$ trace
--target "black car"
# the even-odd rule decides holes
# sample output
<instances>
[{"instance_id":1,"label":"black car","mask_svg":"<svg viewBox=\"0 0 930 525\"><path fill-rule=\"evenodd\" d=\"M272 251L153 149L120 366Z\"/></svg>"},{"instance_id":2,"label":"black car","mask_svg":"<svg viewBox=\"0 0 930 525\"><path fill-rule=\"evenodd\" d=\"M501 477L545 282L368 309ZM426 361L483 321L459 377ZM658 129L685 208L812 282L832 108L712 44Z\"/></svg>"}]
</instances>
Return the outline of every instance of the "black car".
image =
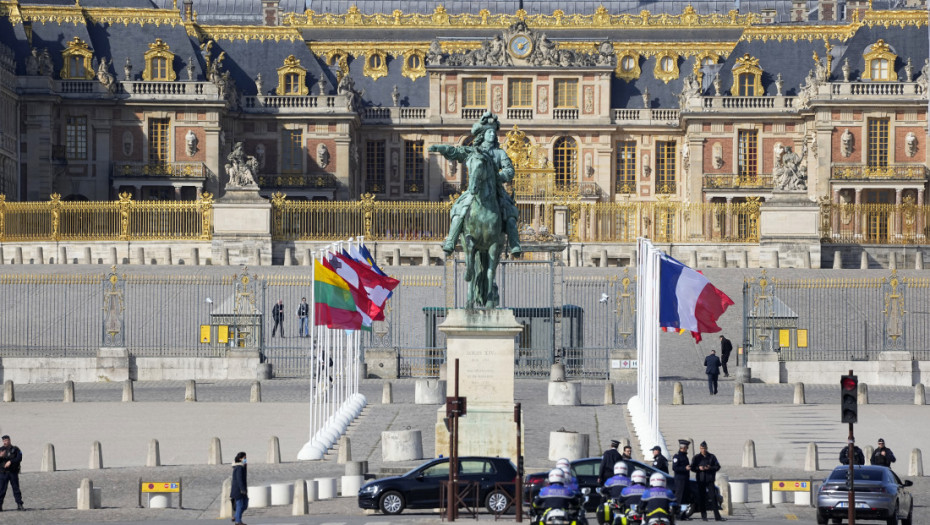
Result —
<instances>
[{"instance_id":1,"label":"black car","mask_svg":"<svg viewBox=\"0 0 930 525\"><path fill-rule=\"evenodd\" d=\"M600 469L601 457L591 457L581 459L571 462L573 475L577 478L579 489L589 488L590 492L585 507L586 511L594 511L601 503L601 496L596 490L599 485L597 481ZM548 472L537 472L526 476L524 480L524 502L529 505L541 489L547 484ZM644 470L648 479L653 473L660 472L666 477L667 488L674 490L674 480L672 476L657 470L653 467L635 460L624 460L628 468L628 476L635 470ZM697 482L693 479L689 481L690 497L685 498L685 504L693 501L697 491ZM722 501L722 497L717 490L718 503Z\"/></svg>"},{"instance_id":2,"label":"black car","mask_svg":"<svg viewBox=\"0 0 930 525\"><path fill-rule=\"evenodd\" d=\"M907 488L913 485L910 480L903 481L889 468L882 466L858 466L854 466L855 520L880 520L893 525L900 519L902 524L911 525L913 506L912 496ZM831 518L836 524L848 517L848 489L846 483L849 466L836 467L820 487L817 496L817 524L826 524Z\"/></svg>"},{"instance_id":3,"label":"black car","mask_svg":"<svg viewBox=\"0 0 930 525\"><path fill-rule=\"evenodd\" d=\"M378 509L387 514L400 514L405 508L418 509L432 509L440 507L440 483L449 479L449 458L432 459L401 476L384 478L367 483L358 491L358 507L365 509ZM463 481L479 482L477 502L474 495L466 498L466 504L476 506L485 506L491 513L502 513L514 497L514 480L516 476L516 468L509 459L497 457L479 457L469 456L459 458L459 479Z\"/></svg>"}]
</instances>

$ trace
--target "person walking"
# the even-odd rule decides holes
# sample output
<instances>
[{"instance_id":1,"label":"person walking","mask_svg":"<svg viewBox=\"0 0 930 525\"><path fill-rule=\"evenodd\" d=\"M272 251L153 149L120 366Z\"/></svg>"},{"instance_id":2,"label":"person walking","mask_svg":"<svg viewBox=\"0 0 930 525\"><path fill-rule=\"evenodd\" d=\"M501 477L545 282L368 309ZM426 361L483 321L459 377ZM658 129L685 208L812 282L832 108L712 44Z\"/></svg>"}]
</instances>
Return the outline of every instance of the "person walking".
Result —
<instances>
[{"instance_id":1,"label":"person walking","mask_svg":"<svg viewBox=\"0 0 930 525\"><path fill-rule=\"evenodd\" d=\"M296 314L299 321L299 337L309 337L309 304L304 296L298 306Z\"/></svg>"},{"instance_id":2,"label":"person walking","mask_svg":"<svg viewBox=\"0 0 930 525\"><path fill-rule=\"evenodd\" d=\"M721 366L721 361L716 355L714 350L711 350L710 355L706 356L704 361L705 371L707 378L709 393L711 395L716 395L718 391L718 379Z\"/></svg>"},{"instance_id":3,"label":"person walking","mask_svg":"<svg viewBox=\"0 0 930 525\"><path fill-rule=\"evenodd\" d=\"M621 456L617 449L621 443L617 440L610 440L610 448L606 450L603 454L597 481L599 486L601 485L614 475L614 465L621 460Z\"/></svg>"},{"instance_id":4,"label":"person walking","mask_svg":"<svg viewBox=\"0 0 930 525\"><path fill-rule=\"evenodd\" d=\"M725 377L729 377L727 365L729 358L733 348L731 341L726 338L722 335L720 335L721 349L721 354L720 358L721 360L722 368Z\"/></svg>"},{"instance_id":5,"label":"person walking","mask_svg":"<svg viewBox=\"0 0 930 525\"><path fill-rule=\"evenodd\" d=\"M272 318L274 322L272 334L272 338L275 337L277 331L280 327L280 337L285 338L283 325L284 315L283 299L279 299L272 309Z\"/></svg>"},{"instance_id":6,"label":"person walking","mask_svg":"<svg viewBox=\"0 0 930 525\"><path fill-rule=\"evenodd\" d=\"M658 470L667 474L669 473L668 460L662 453L662 450L660 446L656 445L651 449L653 454L653 461L652 466Z\"/></svg>"},{"instance_id":7,"label":"person walking","mask_svg":"<svg viewBox=\"0 0 930 525\"><path fill-rule=\"evenodd\" d=\"M689 440L679 439L679 451L672 457L672 472L674 477L674 481L676 501L679 509L686 503L690 502L690 459L688 455L688 449L690 444ZM683 520L690 520L682 510L680 517Z\"/></svg>"},{"instance_id":8,"label":"person walking","mask_svg":"<svg viewBox=\"0 0 930 525\"><path fill-rule=\"evenodd\" d=\"M234 515L233 520L236 525L246 525L242 520L243 514L248 507L247 457L246 452L239 452L235 457L235 461L233 466L233 470L230 497L233 501L234 507Z\"/></svg>"},{"instance_id":9,"label":"person walking","mask_svg":"<svg viewBox=\"0 0 930 525\"><path fill-rule=\"evenodd\" d=\"M17 510L21 511L25 510L19 483L19 474L23 457L20 449L16 446L12 445L11 440L9 435L3 435L1 439L3 444L0 447L0 510L1 512L8 485L12 487L13 497L17 505Z\"/></svg>"},{"instance_id":10,"label":"person walking","mask_svg":"<svg viewBox=\"0 0 930 525\"><path fill-rule=\"evenodd\" d=\"M891 463L895 463L896 459L891 449L887 448L883 439L881 437L878 441L878 446L873 453L871 459L871 465L877 465L891 467Z\"/></svg>"},{"instance_id":11,"label":"person walking","mask_svg":"<svg viewBox=\"0 0 930 525\"><path fill-rule=\"evenodd\" d=\"M865 461L864 454L858 446L854 445L853 447L854 459L856 465L864 465ZM839 456L839 460L842 465L849 465L848 448L845 446L841 448Z\"/></svg>"},{"instance_id":12,"label":"person walking","mask_svg":"<svg viewBox=\"0 0 930 525\"><path fill-rule=\"evenodd\" d=\"M698 489L697 499L696 504L701 513L702 519L707 522L707 515L708 505L713 512L716 521L726 521L720 514L717 503L715 483L716 472L720 469L720 465L715 455L708 452L706 441L702 441L700 445L700 453L694 456L691 462L691 470L695 472Z\"/></svg>"}]
</instances>

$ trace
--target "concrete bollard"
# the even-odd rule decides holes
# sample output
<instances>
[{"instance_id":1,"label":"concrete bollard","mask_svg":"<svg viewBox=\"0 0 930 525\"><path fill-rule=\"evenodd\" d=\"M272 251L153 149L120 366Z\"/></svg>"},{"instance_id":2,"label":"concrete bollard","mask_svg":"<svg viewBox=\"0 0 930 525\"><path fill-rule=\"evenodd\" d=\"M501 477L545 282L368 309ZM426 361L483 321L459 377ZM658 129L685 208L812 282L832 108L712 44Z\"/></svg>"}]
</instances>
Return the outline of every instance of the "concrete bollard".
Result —
<instances>
[{"instance_id":1,"label":"concrete bollard","mask_svg":"<svg viewBox=\"0 0 930 525\"><path fill-rule=\"evenodd\" d=\"M681 382L675 382L673 389L673 396L672 405L683 405L685 404L683 392L683 386Z\"/></svg>"},{"instance_id":2,"label":"concrete bollard","mask_svg":"<svg viewBox=\"0 0 930 525\"><path fill-rule=\"evenodd\" d=\"M386 462L395 461L409 461L422 459L423 455L422 439L420 430L405 430L403 431L385 431L381 432L382 459Z\"/></svg>"},{"instance_id":3,"label":"concrete bollard","mask_svg":"<svg viewBox=\"0 0 930 525\"><path fill-rule=\"evenodd\" d=\"M109 261L110 265L114 265L118 264L118 255L117 248L115 247L111 247L109 253Z\"/></svg>"},{"instance_id":4,"label":"concrete bollard","mask_svg":"<svg viewBox=\"0 0 930 525\"><path fill-rule=\"evenodd\" d=\"M347 461L345 469L345 475L350 476L364 476L367 472L367 461Z\"/></svg>"},{"instance_id":5,"label":"concrete bollard","mask_svg":"<svg viewBox=\"0 0 930 525\"><path fill-rule=\"evenodd\" d=\"M249 500L249 508L266 508L270 506L271 502L271 486L266 484L267 485L255 485L247 487L247 496Z\"/></svg>"},{"instance_id":6,"label":"concrete bollard","mask_svg":"<svg viewBox=\"0 0 930 525\"><path fill-rule=\"evenodd\" d=\"M564 382L566 379L564 363L554 363L550 369L550 382Z\"/></svg>"},{"instance_id":7,"label":"concrete bollard","mask_svg":"<svg viewBox=\"0 0 930 525\"><path fill-rule=\"evenodd\" d=\"M731 494L730 498L732 503L739 503L741 504L748 503L749 493L749 482L730 482L729 486Z\"/></svg>"},{"instance_id":8,"label":"concrete bollard","mask_svg":"<svg viewBox=\"0 0 930 525\"><path fill-rule=\"evenodd\" d=\"M748 268L748 251L744 250L740 252L740 266L738 267L744 268Z\"/></svg>"},{"instance_id":9,"label":"concrete bollard","mask_svg":"<svg viewBox=\"0 0 930 525\"><path fill-rule=\"evenodd\" d=\"M860 269L864 270L869 268L868 254L864 250L861 252L860 263Z\"/></svg>"},{"instance_id":10,"label":"concrete bollard","mask_svg":"<svg viewBox=\"0 0 930 525\"><path fill-rule=\"evenodd\" d=\"M741 405L745 404L744 385L743 383L736 383L734 386L734 390L733 405Z\"/></svg>"},{"instance_id":11,"label":"concrete bollard","mask_svg":"<svg viewBox=\"0 0 930 525\"><path fill-rule=\"evenodd\" d=\"M75 401L74 382L69 380L64 383L63 402L68 403L72 403Z\"/></svg>"},{"instance_id":12,"label":"concrete bollard","mask_svg":"<svg viewBox=\"0 0 930 525\"><path fill-rule=\"evenodd\" d=\"M93 441L89 464L89 469L103 469L103 463L102 446L99 441Z\"/></svg>"},{"instance_id":13,"label":"concrete bollard","mask_svg":"<svg viewBox=\"0 0 930 525\"><path fill-rule=\"evenodd\" d=\"M336 485L336 478L332 477L330 478L316 478L317 486L317 496L319 500L331 499L337 496Z\"/></svg>"},{"instance_id":14,"label":"concrete bollard","mask_svg":"<svg viewBox=\"0 0 930 525\"><path fill-rule=\"evenodd\" d=\"M160 459L160 448L159 443L157 439L152 439L149 443L146 464L147 467L157 467L161 466Z\"/></svg>"},{"instance_id":15,"label":"concrete bollard","mask_svg":"<svg viewBox=\"0 0 930 525\"><path fill-rule=\"evenodd\" d=\"M871 459L874 452L874 448L870 445L865 447L864 452L865 465L872 465Z\"/></svg>"},{"instance_id":16,"label":"concrete bollard","mask_svg":"<svg viewBox=\"0 0 930 525\"><path fill-rule=\"evenodd\" d=\"M422 249L423 252L422 256L421 265L424 266L429 266L430 264L430 251L428 247L429 246L424 245Z\"/></svg>"},{"instance_id":17,"label":"concrete bollard","mask_svg":"<svg viewBox=\"0 0 930 525\"><path fill-rule=\"evenodd\" d=\"M122 397L122 402L134 402L134 382L131 380L127 380L123 382Z\"/></svg>"},{"instance_id":18,"label":"concrete bollard","mask_svg":"<svg viewBox=\"0 0 930 525\"><path fill-rule=\"evenodd\" d=\"M185 395L185 402L197 402L196 389L196 384L195 380L188 380L186 384Z\"/></svg>"},{"instance_id":19,"label":"concrete bollard","mask_svg":"<svg viewBox=\"0 0 930 525\"><path fill-rule=\"evenodd\" d=\"M291 483L272 483L270 486L270 506L280 506L289 504L293 504L294 494L294 485Z\"/></svg>"},{"instance_id":20,"label":"concrete bollard","mask_svg":"<svg viewBox=\"0 0 930 525\"><path fill-rule=\"evenodd\" d=\"M400 249L396 248L392 250L392 265L395 266L400 266L401 264L401 260Z\"/></svg>"},{"instance_id":21,"label":"concrete bollard","mask_svg":"<svg viewBox=\"0 0 930 525\"><path fill-rule=\"evenodd\" d=\"M309 507L308 503L306 481L302 479L294 481L294 492L291 515L296 516L301 516L309 514Z\"/></svg>"},{"instance_id":22,"label":"concrete bollard","mask_svg":"<svg viewBox=\"0 0 930 525\"><path fill-rule=\"evenodd\" d=\"M897 260L896 253L892 251L893 252L889 252L888 260L889 259L888 265L888 269L892 270L896 270L897 268Z\"/></svg>"},{"instance_id":23,"label":"concrete bollard","mask_svg":"<svg viewBox=\"0 0 930 525\"><path fill-rule=\"evenodd\" d=\"M566 458L572 461L583 458L588 457L589 453L589 445L590 439L588 434L566 431L554 431L550 432L548 454L548 459L552 461L556 461L561 458Z\"/></svg>"},{"instance_id":24,"label":"concrete bollard","mask_svg":"<svg viewBox=\"0 0 930 525\"><path fill-rule=\"evenodd\" d=\"M318 500L318 482L314 479L308 479L306 480L307 500L309 504Z\"/></svg>"},{"instance_id":25,"label":"concrete bollard","mask_svg":"<svg viewBox=\"0 0 930 525\"><path fill-rule=\"evenodd\" d=\"M923 260L923 256L921 252L917 251L915 254L915 269L918 270L923 270L924 268Z\"/></svg>"},{"instance_id":26,"label":"concrete bollard","mask_svg":"<svg viewBox=\"0 0 930 525\"><path fill-rule=\"evenodd\" d=\"M446 381L421 379L416 381L415 388L415 404L420 405L436 405L445 403Z\"/></svg>"},{"instance_id":27,"label":"concrete bollard","mask_svg":"<svg viewBox=\"0 0 930 525\"><path fill-rule=\"evenodd\" d=\"M208 453L208 465L218 465L222 464L222 458L221 443L219 437L213 437L211 440Z\"/></svg>"},{"instance_id":28,"label":"concrete bollard","mask_svg":"<svg viewBox=\"0 0 930 525\"><path fill-rule=\"evenodd\" d=\"M5 264L5 258L4 251L2 246L0 246L0 265Z\"/></svg>"},{"instance_id":29,"label":"concrete bollard","mask_svg":"<svg viewBox=\"0 0 930 525\"><path fill-rule=\"evenodd\" d=\"M77 492L77 510L90 510L95 508L93 494L94 490L93 483L89 478L83 478Z\"/></svg>"},{"instance_id":30,"label":"concrete bollard","mask_svg":"<svg viewBox=\"0 0 930 525\"><path fill-rule=\"evenodd\" d=\"M281 464L281 459L280 444L278 436L271 436L269 440L266 461L266 463L271 464Z\"/></svg>"},{"instance_id":31,"label":"concrete bollard","mask_svg":"<svg viewBox=\"0 0 930 525\"><path fill-rule=\"evenodd\" d=\"M339 439L338 443L337 464L344 464L352 460L351 453L351 441L349 437L344 435Z\"/></svg>"},{"instance_id":32,"label":"concrete bollard","mask_svg":"<svg viewBox=\"0 0 930 525\"><path fill-rule=\"evenodd\" d=\"M86 264L93 264L93 262L92 251L90 247L85 247L84 250L83 263Z\"/></svg>"},{"instance_id":33,"label":"concrete bollard","mask_svg":"<svg viewBox=\"0 0 930 525\"><path fill-rule=\"evenodd\" d=\"M171 248L167 246L166 251L166 257L165 264L170 266L174 264L173 252Z\"/></svg>"},{"instance_id":34,"label":"concrete bollard","mask_svg":"<svg viewBox=\"0 0 930 525\"><path fill-rule=\"evenodd\" d=\"M194 266L201 266L200 251L198 247L193 247L191 253L191 264Z\"/></svg>"},{"instance_id":35,"label":"concrete bollard","mask_svg":"<svg viewBox=\"0 0 930 525\"><path fill-rule=\"evenodd\" d=\"M219 518L233 518L233 506L231 498L230 500L231 486L231 478L225 478L222 484L221 493L219 498L220 504L220 511Z\"/></svg>"},{"instance_id":36,"label":"concrete bollard","mask_svg":"<svg viewBox=\"0 0 930 525\"><path fill-rule=\"evenodd\" d=\"M859 405L867 405L869 402L868 389L868 385L860 382L858 385L858 389L857 396L858 401L857 401Z\"/></svg>"},{"instance_id":37,"label":"concrete bollard","mask_svg":"<svg viewBox=\"0 0 930 525\"><path fill-rule=\"evenodd\" d=\"M14 251L14 258L13 260L14 264L23 264L23 252L21 247L17 247Z\"/></svg>"},{"instance_id":38,"label":"concrete bollard","mask_svg":"<svg viewBox=\"0 0 930 525\"><path fill-rule=\"evenodd\" d=\"M609 382L605 384L604 398L603 405L611 405L615 404L614 385Z\"/></svg>"},{"instance_id":39,"label":"concrete bollard","mask_svg":"<svg viewBox=\"0 0 930 525\"><path fill-rule=\"evenodd\" d=\"M727 261L726 252L722 250L719 254L719 268L727 268Z\"/></svg>"},{"instance_id":40,"label":"concrete bollard","mask_svg":"<svg viewBox=\"0 0 930 525\"><path fill-rule=\"evenodd\" d=\"M581 384L578 382L548 382L548 406L581 406Z\"/></svg>"},{"instance_id":41,"label":"concrete bollard","mask_svg":"<svg viewBox=\"0 0 930 525\"><path fill-rule=\"evenodd\" d=\"M802 506L807 507L811 506L811 502L812 492L810 491L803 492L799 491L800 492L794 492L794 504L797 506Z\"/></svg>"},{"instance_id":42,"label":"concrete bollard","mask_svg":"<svg viewBox=\"0 0 930 525\"><path fill-rule=\"evenodd\" d=\"M447 374L447 363L442 363L441 365L440 363L438 375L439 380L444 380L444 381L448 379Z\"/></svg>"},{"instance_id":43,"label":"concrete bollard","mask_svg":"<svg viewBox=\"0 0 930 525\"><path fill-rule=\"evenodd\" d=\"M607 250L605 249L600 251L599 266L601 268L606 268L608 265L609 259Z\"/></svg>"},{"instance_id":44,"label":"concrete bollard","mask_svg":"<svg viewBox=\"0 0 930 525\"><path fill-rule=\"evenodd\" d=\"M256 381L252 383L250 391L250 403L260 403L262 400L261 381Z\"/></svg>"},{"instance_id":45,"label":"concrete bollard","mask_svg":"<svg viewBox=\"0 0 930 525\"><path fill-rule=\"evenodd\" d=\"M341 477L341 486L340 495L343 497L353 497L357 495L361 487L364 483L364 476L360 475L345 475Z\"/></svg>"},{"instance_id":46,"label":"concrete bollard","mask_svg":"<svg viewBox=\"0 0 930 525\"><path fill-rule=\"evenodd\" d=\"M229 255L230 251L228 248L221 248L220 251L220 259L219 264L222 265L229 265L229 261L230 259Z\"/></svg>"},{"instance_id":47,"label":"concrete bollard","mask_svg":"<svg viewBox=\"0 0 930 525\"><path fill-rule=\"evenodd\" d=\"M8 379L9 380L4 381L3 402L14 402L15 400L14 384L13 381Z\"/></svg>"},{"instance_id":48,"label":"concrete bollard","mask_svg":"<svg viewBox=\"0 0 930 525\"><path fill-rule=\"evenodd\" d=\"M57 470L57 466L54 445L50 443L46 443L44 449L40 469L41 472L54 472Z\"/></svg>"},{"instance_id":49,"label":"concrete bollard","mask_svg":"<svg viewBox=\"0 0 930 525\"><path fill-rule=\"evenodd\" d=\"M732 499L730 489L729 477L725 474L718 474L716 477L715 482L719 489L722 499L720 511L723 516L732 516Z\"/></svg>"},{"instance_id":50,"label":"concrete bollard","mask_svg":"<svg viewBox=\"0 0 930 525\"><path fill-rule=\"evenodd\" d=\"M766 482L760 484L762 492L762 505L773 505L785 502L785 495L788 493L784 491L770 491L770 483Z\"/></svg>"},{"instance_id":51,"label":"concrete bollard","mask_svg":"<svg viewBox=\"0 0 930 525\"><path fill-rule=\"evenodd\" d=\"M908 472L908 476L916 476L921 477L924 475L923 472L922 453L919 448L916 448L911 451Z\"/></svg>"},{"instance_id":52,"label":"concrete bollard","mask_svg":"<svg viewBox=\"0 0 930 525\"><path fill-rule=\"evenodd\" d=\"M914 405L922 405L926 404L925 388L922 383L918 383L915 387L914 392Z\"/></svg>"},{"instance_id":53,"label":"concrete bollard","mask_svg":"<svg viewBox=\"0 0 930 525\"><path fill-rule=\"evenodd\" d=\"M837 250L834 252L833 265L833 269L842 269L842 260L841 251Z\"/></svg>"},{"instance_id":54,"label":"concrete bollard","mask_svg":"<svg viewBox=\"0 0 930 525\"><path fill-rule=\"evenodd\" d=\"M393 403L392 386L391 382L384 382L382 389L382 398L381 403L386 405Z\"/></svg>"},{"instance_id":55,"label":"concrete bollard","mask_svg":"<svg viewBox=\"0 0 930 525\"><path fill-rule=\"evenodd\" d=\"M807 452L805 460L804 471L810 472L814 472L819 470L819 465L818 448L816 443L809 443L807 447Z\"/></svg>"},{"instance_id":56,"label":"concrete bollard","mask_svg":"<svg viewBox=\"0 0 930 525\"><path fill-rule=\"evenodd\" d=\"M746 366L739 366L735 368L734 381L737 383L749 383L751 380L751 368Z\"/></svg>"},{"instance_id":57,"label":"concrete bollard","mask_svg":"<svg viewBox=\"0 0 930 525\"><path fill-rule=\"evenodd\" d=\"M145 259L145 252L143 247L138 247L136 250L136 258L135 263L140 265L144 265L146 264Z\"/></svg>"},{"instance_id":58,"label":"concrete bollard","mask_svg":"<svg viewBox=\"0 0 930 525\"><path fill-rule=\"evenodd\" d=\"M742 458L742 462L741 466L744 468L757 468L757 464L755 446L754 441L750 439L745 442Z\"/></svg>"},{"instance_id":59,"label":"concrete bollard","mask_svg":"<svg viewBox=\"0 0 930 525\"><path fill-rule=\"evenodd\" d=\"M692 251L688 253L688 265L693 268L696 268L698 265L698 256L697 251Z\"/></svg>"},{"instance_id":60,"label":"concrete bollard","mask_svg":"<svg viewBox=\"0 0 930 525\"><path fill-rule=\"evenodd\" d=\"M37 264L45 264L44 251L42 247L36 247L34 251L35 255L34 260L36 265Z\"/></svg>"},{"instance_id":61,"label":"concrete bollard","mask_svg":"<svg viewBox=\"0 0 930 525\"><path fill-rule=\"evenodd\" d=\"M799 382L795 384L794 391L794 398L793 403L797 405L801 405L806 404L805 389L804 383Z\"/></svg>"},{"instance_id":62,"label":"concrete bollard","mask_svg":"<svg viewBox=\"0 0 930 525\"><path fill-rule=\"evenodd\" d=\"M302 259L302 265L305 266L309 266L311 265L312 257L312 250L308 249L304 251L304 255Z\"/></svg>"},{"instance_id":63,"label":"concrete bollard","mask_svg":"<svg viewBox=\"0 0 930 525\"><path fill-rule=\"evenodd\" d=\"M293 249L291 248L286 248L284 252L283 259L283 266L290 266L292 265L293 253Z\"/></svg>"}]
</instances>

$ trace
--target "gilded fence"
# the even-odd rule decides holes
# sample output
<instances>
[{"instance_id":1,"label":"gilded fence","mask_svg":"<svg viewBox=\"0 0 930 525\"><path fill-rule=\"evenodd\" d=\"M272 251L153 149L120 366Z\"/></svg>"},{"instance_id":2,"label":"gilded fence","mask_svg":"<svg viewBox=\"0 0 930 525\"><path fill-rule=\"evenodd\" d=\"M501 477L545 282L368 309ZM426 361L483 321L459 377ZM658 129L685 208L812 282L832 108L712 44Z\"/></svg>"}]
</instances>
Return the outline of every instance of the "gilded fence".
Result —
<instances>
[{"instance_id":1,"label":"gilded fence","mask_svg":"<svg viewBox=\"0 0 930 525\"><path fill-rule=\"evenodd\" d=\"M825 243L856 244L918 244L926 241L930 224L930 206L915 204L912 199L906 199L903 204L852 204L834 203L827 196L821 200L821 241Z\"/></svg>"},{"instance_id":2,"label":"gilded fence","mask_svg":"<svg viewBox=\"0 0 930 525\"><path fill-rule=\"evenodd\" d=\"M52 194L48 202L6 202L5 195L0 195L0 242L27 241L190 240L208 240L212 238L213 199L211 194L205 193L196 201L134 201L128 193L122 193L117 201L62 201L59 194Z\"/></svg>"}]
</instances>

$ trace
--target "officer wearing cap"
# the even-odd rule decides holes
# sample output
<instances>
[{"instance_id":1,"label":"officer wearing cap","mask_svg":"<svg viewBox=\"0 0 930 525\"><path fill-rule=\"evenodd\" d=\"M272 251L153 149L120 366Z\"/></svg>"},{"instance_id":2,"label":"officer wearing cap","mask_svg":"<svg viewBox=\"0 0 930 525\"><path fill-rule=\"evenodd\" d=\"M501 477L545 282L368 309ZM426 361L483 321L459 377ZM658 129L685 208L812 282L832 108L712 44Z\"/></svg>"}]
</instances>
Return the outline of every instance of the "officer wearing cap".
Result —
<instances>
[{"instance_id":1,"label":"officer wearing cap","mask_svg":"<svg viewBox=\"0 0 930 525\"><path fill-rule=\"evenodd\" d=\"M663 472L667 474L669 473L668 466L668 459L662 454L662 450L660 446L656 445L651 449L653 453L653 461L652 466L658 470Z\"/></svg>"},{"instance_id":2,"label":"officer wearing cap","mask_svg":"<svg viewBox=\"0 0 930 525\"><path fill-rule=\"evenodd\" d=\"M618 450L620 443L618 440L611 440L609 449L604 452L598 475L598 485L601 485L614 475L614 465L621 460L621 456Z\"/></svg>"},{"instance_id":3,"label":"officer wearing cap","mask_svg":"<svg viewBox=\"0 0 930 525\"><path fill-rule=\"evenodd\" d=\"M880 438L878 441L878 446L873 453L871 459L871 464L876 465L885 466L890 468L892 463L896 461L896 459L891 449L886 447L884 439Z\"/></svg>"},{"instance_id":4,"label":"officer wearing cap","mask_svg":"<svg viewBox=\"0 0 930 525\"><path fill-rule=\"evenodd\" d=\"M716 521L727 521L720 515L717 503L715 484L716 472L720 470L720 465L715 455L709 452L706 441L702 441L700 445L700 453L693 457L691 463L691 470L695 472L698 489L697 497L695 502L697 509L701 512L702 520L707 521L707 511L712 509Z\"/></svg>"},{"instance_id":5,"label":"officer wearing cap","mask_svg":"<svg viewBox=\"0 0 930 525\"><path fill-rule=\"evenodd\" d=\"M672 457L672 469L674 476L676 501L679 507L683 504L690 502L690 497L689 493L690 487L690 459L688 455L688 450L690 442L681 438L679 441L679 451ZM681 519L687 520L690 519L682 514Z\"/></svg>"}]
</instances>

